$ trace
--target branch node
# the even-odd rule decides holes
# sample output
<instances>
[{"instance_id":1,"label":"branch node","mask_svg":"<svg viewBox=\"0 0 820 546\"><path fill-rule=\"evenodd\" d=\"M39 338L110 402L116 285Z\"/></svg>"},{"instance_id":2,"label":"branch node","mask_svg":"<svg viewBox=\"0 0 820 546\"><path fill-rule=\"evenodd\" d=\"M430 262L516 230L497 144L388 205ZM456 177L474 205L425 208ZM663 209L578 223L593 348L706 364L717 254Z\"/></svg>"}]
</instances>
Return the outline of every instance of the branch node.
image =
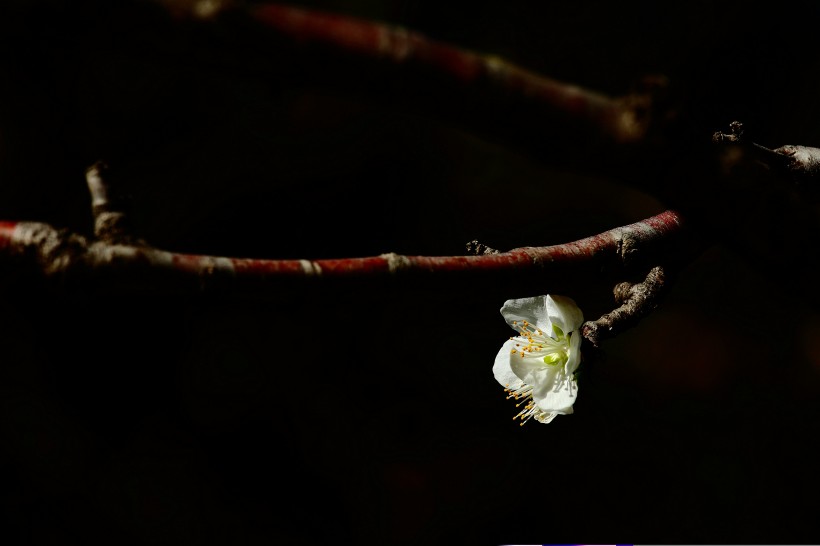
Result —
<instances>
[{"instance_id":1,"label":"branch node","mask_svg":"<svg viewBox=\"0 0 820 546\"><path fill-rule=\"evenodd\" d=\"M801 191L807 192L812 197L816 199L816 195L820 186L820 149L806 146L786 145L771 151L782 159L782 165L786 170L793 184Z\"/></svg>"},{"instance_id":2,"label":"branch node","mask_svg":"<svg viewBox=\"0 0 820 546\"><path fill-rule=\"evenodd\" d=\"M787 171L792 176L800 176L802 163L794 158L794 150L806 147L792 146L785 146L773 150L752 141L744 136L745 132L743 124L738 121L734 121L729 125L730 133L714 132L712 139L714 144L735 144L743 153L733 156L728 163L728 167L731 167L744 157L754 160L770 168ZM809 150L817 150L812 148L805 148Z\"/></svg>"},{"instance_id":3,"label":"branch node","mask_svg":"<svg viewBox=\"0 0 820 546\"><path fill-rule=\"evenodd\" d=\"M108 181L110 177L110 169L106 163L98 161L86 170L86 179L92 200L92 213L94 217L94 235L98 240L112 244L120 244L132 246L143 246L144 242L133 237L130 233L130 228L127 216L123 209L122 199L116 200L110 196Z\"/></svg>"},{"instance_id":4,"label":"branch node","mask_svg":"<svg viewBox=\"0 0 820 546\"><path fill-rule=\"evenodd\" d=\"M56 229L46 224L33 222L22 222L17 225L15 243L11 247L13 253L31 257L39 266L45 276L51 277L66 273L82 262L86 253L88 246L86 239L80 235L74 234L65 229Z\"/></svg>"},{"instance_id":5,"label":"branch node","mask_svg":"<svg viewBox=\"0 0 820 546\"><path fill-rule=\"evenodd\" d=\"M631 292L630 291L634 284L627 282L622 282L615 286L613 290L614 297L616 302L620 305L626 304L631 296Z\"/></svg>"},{"instance_id":6,"label":"branch node","mask_svg":"<svg viewBox=\"0 0 820 546\"><path fill-rule=\"evenodd\" d=\"M618 137L623 142L637 142L643 139L652 131L657 130L658 122L670 121L676 115L670 107L670 82L666 76L658 74L644 76L634 83L631 93L619 99L620 111L618 118Z\"/></svg>"},{"instance_id":7,"label":"branch node","mask_svg":"<svg viewBox=\"0 0 820 546\"><path fill-rule=\"evenodd\" d=\"M617 252L619 257L624 265L629 265L638 254L639 252L639 242L633 234L626 232L621 235L617 244Z\"/></svg>"},{"instance_id":8,"label":"branch node","mask_svg":"<svg viewBox=\"0 0 820 546\"><path fill-rule=\"evenodd\" d=\"M715 143L725 143L729 142L734 143L746 142L742 140L744 131L743 124L738 121L734 121L729 124L730 133L723 133L718 131L713 134L712 141Z\"/></svg>"},{"instance_id":9,"label":"branch node","mask_svg":"<svg viewBox=\"0 0 820 546\"><path fill-rule=\"evenodd\" d=\"M466 250L468 254L479 255L485 255L500 254L500 251L492 248L479 242L476 240L472 240L466 244Z\"/></svg>"}]
</instances>

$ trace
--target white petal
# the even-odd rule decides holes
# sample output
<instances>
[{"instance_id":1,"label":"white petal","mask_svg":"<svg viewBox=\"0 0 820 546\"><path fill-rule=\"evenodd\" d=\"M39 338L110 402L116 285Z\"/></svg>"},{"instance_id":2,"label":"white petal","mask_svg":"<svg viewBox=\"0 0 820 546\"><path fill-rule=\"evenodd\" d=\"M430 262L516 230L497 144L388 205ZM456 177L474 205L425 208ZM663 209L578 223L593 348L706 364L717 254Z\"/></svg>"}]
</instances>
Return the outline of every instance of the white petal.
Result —
<instances>
[{"instance_id":1,"label":"white petal","mask_svg":"<svg viewBox=\"0 0 820 546\"><path fill-rule=\"evenodd\" d=\"M550 392L555 389L559 376L560 366L550 366L544 365L543 367L532 371L524 380L529 385L533 387L532 396L535 401L542 399Z\"/></svg>"},{"instance_id":2,"label":"white petal","mask_svg":"<svg viewBox=\"0 0 820 546\"><path fill-rule=\"evenodd\" d=\"M546 298L546 308L550 321L555 324L566 333L576 330L583 324L583 313L572 298L561 296L552 296L548 295Z\"/></svg>"},{"instance_id":3,"label":"white petal","mask_svg":"<svg viewBox=\"0 0 820 546\"><path fill-rule=\"evenodd\" d=\"M507 323L518 332L518 328L512 324L517 321L519 325L524 321L526 321L548 334L552 332L552 326L547 309L547 298L550 296L538 296L534 297L507 300L502 307L500 311Z\"/></svg>"},{"instance_id":4,"label":"white petal","mask_svg":"<svg viewBox=\"0 0 820 546\"><path fill-rule=\"evenodd\" d=\"M549 366L544 362L543 357L526 354L522 357L520 352L510 355L510 365L514 374L524 382L536 389L541 384L554 381L553 377L558 373L560 366Z\"/></svg>"},{"instance_id":5,"label":"white petal","mask_svg":"<svg viewBox=\"0 0 820 546\"><path fill-rule=\"evenodd\" d=\"M536 413L533 417L538 422L546 424L551 422L559 414L552 412L544 412L540 413Z\"/></svg>"},{"instance_id":6,"label":"white petal","mask_svg":"<svg viewBox=\"0 0 820 546\"><path fill-rule=\"evenodd\" d=\"M555 412L559 414L569 414L573 413L573 405L576 399L578 387L576 381L570 381L569 383L564 379L559 382L559 388L550 390L545 393L543 398L536 398L533 392L533 397L537 404L538 408L546 412Z\"/></svg>"},{"instance_id":7,"label":"white petal","mask_svg":"<svg viewBox=\"0 0 820 546\"><path fill-rule=\"evenodd\" d=\"M571 334L568 358L565 367L566 373L571 374L576 371L580 363L581 357L580 346L582 339L580 331L576 331Z\"/></svg>"},{"instance_id":8,"label":"white petal","mask_svg":"<svg viewBox=\"0 0 820 546\"><path fill-rule=\"evenodd\" d=\"M507 340L497 354L493 368L493 373L496 380L504 387L517 388L521 382L520 378L516 376L511 367L510 362L511 353L515 346L515 340Z\"/></svg>"}]
</instances>

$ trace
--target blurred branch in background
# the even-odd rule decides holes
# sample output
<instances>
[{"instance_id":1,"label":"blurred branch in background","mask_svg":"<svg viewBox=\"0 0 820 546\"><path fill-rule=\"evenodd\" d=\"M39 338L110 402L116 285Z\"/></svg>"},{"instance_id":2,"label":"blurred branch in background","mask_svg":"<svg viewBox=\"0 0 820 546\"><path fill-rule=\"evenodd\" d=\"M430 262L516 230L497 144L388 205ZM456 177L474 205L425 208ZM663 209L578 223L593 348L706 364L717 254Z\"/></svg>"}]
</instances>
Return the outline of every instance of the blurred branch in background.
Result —
<instances>
[{"instance_id":1,"label":"blurred branch in background","mask_svg":"<svg viewBox=\"0 0 820 546\"><path fill-rule=\"evenodd\" d=\"M414 111L454 123L496 141L533 155L541 162L608 177L648 193L688 218L697 218L692 227L708 240L723 242L739 250L774 277L796 287L820 306L820 288L814 280L820 271L809 264L820 264L820 251L812 241L820 227L820 218L813 195L820 186L816 169L774 168L759 161L760 150L737 146L729 153L725 145L738 143L712 139L711 133L698 126L700 105L686 98L663 75L638 78L632 92L616 98L546 77L493 54L480 53L428 38L421 34L396 26L331 12L272 3L214 2L168 2L171 12L182 18L191 17L202 24L234 26L268 41L261 50L286 52L284 62L279 54L277 69L301 81L313 81L330 88L353 89L360 94L408 103ZM785 157L786 147L780 147L777 157Z\"/></svg>"}]
</instances>

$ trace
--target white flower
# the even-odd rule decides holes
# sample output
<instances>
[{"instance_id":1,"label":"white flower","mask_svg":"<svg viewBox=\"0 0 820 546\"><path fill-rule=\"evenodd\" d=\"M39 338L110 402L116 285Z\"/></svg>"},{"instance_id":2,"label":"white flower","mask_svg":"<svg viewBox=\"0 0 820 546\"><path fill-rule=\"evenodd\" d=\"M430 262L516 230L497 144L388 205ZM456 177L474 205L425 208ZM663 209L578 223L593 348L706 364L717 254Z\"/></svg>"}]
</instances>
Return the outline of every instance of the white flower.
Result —
<instances>
[{"instance_id":1,"label":"white flower","mask_svg":"<svg viewBox=\"0 0 820 546\"><path fill-rule=\"evenodd\" d=\"M532 418L541 423L549 423L558 415L572 414L578 387L574 373L580 363L581 334L578 330L583 322L582 312L573 300L567 297L546 295L537 297L507 300L501 309L501 313L506 321L519 335L511 338L504 344L496 357L493 369L494 376L512 399L523 400L516 405L525 407L513 418L520 418L523 424Z\"/></svg>"}]
</instances>

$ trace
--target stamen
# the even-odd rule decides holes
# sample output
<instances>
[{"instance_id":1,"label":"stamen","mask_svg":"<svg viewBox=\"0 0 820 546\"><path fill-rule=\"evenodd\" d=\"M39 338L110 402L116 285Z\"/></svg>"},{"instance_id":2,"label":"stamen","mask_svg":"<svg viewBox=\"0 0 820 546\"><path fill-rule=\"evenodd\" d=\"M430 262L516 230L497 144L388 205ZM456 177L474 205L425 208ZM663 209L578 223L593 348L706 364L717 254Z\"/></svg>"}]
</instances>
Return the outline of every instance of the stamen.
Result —
<instances>
[{"instance_id":1,"label":"stamen","mask_svg":"<svg viewBox=\"0 0 820 546\"><path fill-rule=\"evenodd\" d=\"M513 398L520 401L516 404L516 408L523 407L512 419L520 419L522 425L534 417L539 421L539 416L546 415L541 409L539 409L532 398L533 387L522 382L517 388L509 388L509 383L504 390L508 394L507 399Z\"/></svg>"}]
</instances>

